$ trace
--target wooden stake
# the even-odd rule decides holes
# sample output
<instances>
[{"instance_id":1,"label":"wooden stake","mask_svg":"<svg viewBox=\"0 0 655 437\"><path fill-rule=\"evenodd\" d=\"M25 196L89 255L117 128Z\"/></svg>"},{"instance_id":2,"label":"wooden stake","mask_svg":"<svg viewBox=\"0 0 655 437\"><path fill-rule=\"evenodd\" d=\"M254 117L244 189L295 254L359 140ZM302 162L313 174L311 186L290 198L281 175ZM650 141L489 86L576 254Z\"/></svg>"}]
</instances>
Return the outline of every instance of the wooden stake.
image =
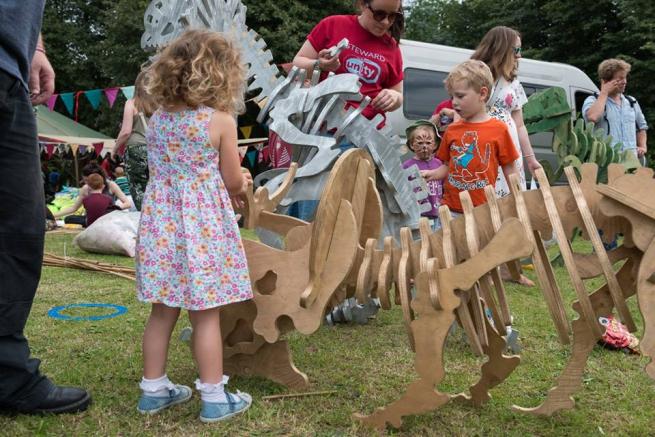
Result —
<instances>
[{"instance_id":1,"label":"wooden stake","mask_svg":"<svg viewBox=\"0 0 655 437\"><path fill-rule=\"evenodd\" d=\"M282 399L303 397L314 396L320 396L334 394L339 392L336 390L329 390L325 391L321 391L298 393L292 393L275 395L263 396L261 399L265 401L278 400Z\"/></svg>"}]
</instances>

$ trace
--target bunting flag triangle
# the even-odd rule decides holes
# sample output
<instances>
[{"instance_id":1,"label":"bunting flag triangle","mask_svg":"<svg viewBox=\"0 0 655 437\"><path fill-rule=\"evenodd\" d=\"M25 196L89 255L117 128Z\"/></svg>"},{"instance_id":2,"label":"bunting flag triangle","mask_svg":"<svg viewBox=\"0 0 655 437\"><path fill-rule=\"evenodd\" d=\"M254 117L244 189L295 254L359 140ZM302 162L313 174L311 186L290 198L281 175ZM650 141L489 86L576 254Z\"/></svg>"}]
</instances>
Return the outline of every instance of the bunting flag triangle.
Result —
<instances>
[{"instance_id":1,"label":"bunting flag triangle","mask_svg":"<svg viewBox=\"0 0 655 437\"><path fill-rule=\"evenodd\" d=\"M253 126L251 125L249 126L243 126L239 127L239 128L243 135L245 139L249 139L251 137Z\"/></svg>"},{"instance_id":2,"label":"bunting flag triangle","mask_svg":"<svg viewBox=\"0 0 655 437\"><path fill-rule=\"evenodd\" d=\"M64 93L59 95L59 96L64 103L66 108L71 116L72 114L73 116L74 95L75 93L70 92L72 93Z\"/></svg>"},{"instance_id":3,"label":"bunting flag triangle","mask_svg":"<svg viewBox=\"0 0 655 437\"><path fill-rule=\"evenodd\" d=\"M134 92L134 86L130 86L126 87L122 87L121 90L127 99L129 99L133 98Z\"/></svg>"},{"instance_id":4,"label":"bunting flag triangle","mask_svg":"<svg viewBox=\"0 0 655 437\"><path fill-rule=\"evenodd\" d=\"M94 143L93 145L95 152L97 156L100 156L101 152L102 151L104 147L104 143Z\"/></svg>"},{"instance_id":5,"label":"bunting flag triangle","mask_svg":"<svg viewBox=\"0 0 655 437\"><path fill-rule=\"evenodd\" d=\"M79 153L81 154L85 154L87 151L87 146L83 145L80 145L79 148Z\"/></svg>"},{"instance_id":6,"label":"bunting flag triangle","mask_svg":"<svg viewBox=\"0 0 655 437\"><path fill-rule=\"evenodd\" d=\"M246 154L248 147L249 146L239 146L238 148L238 152L240 156L241 160L242 163Z\"/></svg>"},{"instance_id":7,"label":"bunting flag triangle","mask_svg":"<svg viewBox=\"0 0 655 437\"><path fill-rule=\"evenodd\" d=\"M58 99L58 94L54 94L48 99L47 104L47 106L50 111L52 111L53 110L56 103L57 97Z\"/></svg>"},{"instance_id":8,"label":"bunting flag triangle","mask_svg":"<svg viewBox=\"0 0 655 437\"><path fill-rule=\"evenodd\" d=\"M258 152L257 152L256 148L255 150L248 151L246 154L246 158L247 157L251 167L254 167L257 157Z\"/></svg>"},{"instance_id":9,"label":"bunting flag triangle","mask_svg":"<svg viewBox=\"0 0 655 437\"><path fill-rule=\"evenodd\" d=\"M78 144L70 144L70 147L74 156L75 154L76 156L79 146Z\"/></svg>"},{"instance_id":10,"label":"bunting flag triangle","mask_svg":"<svg viewBox=\"0 0 655 437\"><path fill-rule=\"evenodd\" d=\"M87 99L90 103L93 108L93 109L97 109L99 107L102 94L102 90L100 89L96 89L92 90L86 91L84 93Z\"/></svg>"},{"instance_id":11,"label":"bunting flag triangle","mask_svg":"<svg viewBox=\"0 0 655 437\"><path fill-rule=\"evenodd\" d=\"M47 155L47 157L49 160L52 156L54 152L55 148L55 144L49 143L48 142L45 146Z\"/></svg>"},{"instance_id":12,"label":"bunting flag triangle","mask_svg":"<svg viewBox=\"0 0 655 437\"><path fill-rule=\"evenodd\" d=\"M117 87L111 87L113 88L108 88L104 90L105 95L109 103L109 107L112 108L114 104L118 94L119 88Z\"/></svg>"}]
</instances>

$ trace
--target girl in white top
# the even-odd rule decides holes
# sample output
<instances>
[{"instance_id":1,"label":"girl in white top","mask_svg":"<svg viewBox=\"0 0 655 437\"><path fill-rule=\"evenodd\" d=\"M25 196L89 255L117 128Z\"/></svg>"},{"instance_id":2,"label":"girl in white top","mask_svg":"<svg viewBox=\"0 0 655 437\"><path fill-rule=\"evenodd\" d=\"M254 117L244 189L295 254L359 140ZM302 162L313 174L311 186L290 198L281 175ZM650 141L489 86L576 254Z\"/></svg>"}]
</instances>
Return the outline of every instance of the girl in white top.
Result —
<instances>
[{"instance_id":1,"label":"girl in white top","mask_svg":"<svg viewBox=\"0 0 655 437\"><path fill-rule=\"evenodd\" d=\"M520 34L516 30L503 26L496 26L487 32L470 58L483 61L489 66L495 82L493 91L487 103L489 115L507 124L511 136L517 151L522 158L515 161L520 180L522 190L526 190L526 182L524 166L524 161L531 173L541 167L535 156L523 118L522 107L528 101L525 92L517 77L518 69L518 63L521 57L522 51ZM501 197L509 195L511 191L502 171L499 171L495 186L497 195ZM521 274L518 283L527 286L535 286L534 282L525 276ZM504 268L500 270L504 280L510 280L508 269Z\"/></svg>"},{"instance_id":2,"label":"girl in white top","mask_svg":"<svg viewBox=\"0 0 655 437\"><path fill-rule=\"evenodd\" d=\"M489 115L506 123L519 155L524 158L516 161L517 170L520 176L522 189L526 190L526 181L523 160L532 174L536 168L542 168L535 156L523 119L522 106L528 101L523 87L517 78L518 64L522 52L520 35L516 30L503 26L497 26L488 31L481 41L471 58L480 60L486 63L492 71L495 83L493 92L487 104L489 111ZM499 197L503 197L511 193L502 172L500 172L496 183L496 191Z\"/></svg>"}]
</instances>

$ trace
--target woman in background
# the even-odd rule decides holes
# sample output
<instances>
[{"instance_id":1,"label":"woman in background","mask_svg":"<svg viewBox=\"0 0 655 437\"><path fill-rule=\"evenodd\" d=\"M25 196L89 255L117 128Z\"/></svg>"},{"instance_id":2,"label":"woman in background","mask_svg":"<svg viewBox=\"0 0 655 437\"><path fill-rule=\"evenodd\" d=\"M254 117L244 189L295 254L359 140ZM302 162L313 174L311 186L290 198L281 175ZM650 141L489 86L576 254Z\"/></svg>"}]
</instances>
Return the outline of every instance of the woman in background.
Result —
<instances>
[{"instance_id":1,"label":"woman in background","mask_svg":"<svg viewBox=\"0 0 655 437\"><path fill-rule=\"evenodd\" d=\"M535 156L523 118L522 108L528 100L523 87L517 77L518 71L518 63L522 56L521 36L516 30L503 26L496 26L487 32L470 58L483 61L489 66L495 82L492 93L487 103L490 116L506 123L517 151L522 158L515 161L520 180L522 190L526 190L526 180L523 159L531 173L541 167ZM495 186L497 195L503 197L510 194L510 189L502 171L499 171ZM533 281L521 274L518 284L530 286L535 286ZM509 273L506 269L502 269L503 279L509 279Z\"/></svg>"},{"instance_id":2,"label":"woman in background","mask_svg":"<svg viewBox=\"0 0 655 437\"><path fill-rule=\"evenodd\" d=\"M141 210L141 204L149 176L145 136L148 119L156 109L150 98L145 91L145 76L142 71L137 77L135 83L135 93L133 98L128 100L125 105L121 130L116 141L114 152L122 155L124 150L124 160L125 170L128 180L131 195L137 210Z\"/></svg>"}]
</instances>

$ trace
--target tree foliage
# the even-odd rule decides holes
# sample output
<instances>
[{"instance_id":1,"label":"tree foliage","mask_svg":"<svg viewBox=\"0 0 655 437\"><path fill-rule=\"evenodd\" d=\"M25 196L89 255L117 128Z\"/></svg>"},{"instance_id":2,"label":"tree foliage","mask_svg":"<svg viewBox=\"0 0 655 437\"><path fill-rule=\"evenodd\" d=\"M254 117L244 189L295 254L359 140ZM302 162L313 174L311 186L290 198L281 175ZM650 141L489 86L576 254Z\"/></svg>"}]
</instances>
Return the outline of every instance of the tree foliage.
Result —
<instances>
[{"instance_id":1,"label":"tree foliage","mask_svg":"<svg viewBox=\"0 0 655 437\"><path fill-rule=\"evenodd\" d=\"M487 30L496 25L507 25L521 31L526 57L572 64L580 68L596 81L596 66L602 59L613 57L625 58L633 67L629 80L628 92L639 100L651 125L655 120L655 81L651 80L655 73L655 2L650 0L508 0L501 2L494 0L416 0L407 21L406 38L461 47L474 48ZM49 57L57 74L56 90L65 92L130 85L149 55L140 48L144 12L151 0L50 0L46 3L43 30ZM354 12L354 0L242 0L248 8L247 23L265 39L278 63L290 62L311 29L321 18L333 14L345 14ZM112 136L118 132L124 99L120 97L112 110L104 102L98 111L93 110L82 95L79 100L79 118L81 122ZM66 114L63 104L59 103L56 109Z\"/></svg>"},{"instance_id":2,"label":"tree foliage","mask_svg":"<svg viewBox=\"0 0 655 437\"><path fill-rule=\"evenodd\" d=\"M593 80L597 81L597 65L604 59L616 57L624 59L633 65L629 78L627 92L638 99L651 127L655 121L655 83L652 79L655 73L655 2L647 0L510 0L503 2L492 0L418 0L408 18L406 38L415 40L473 49L488 30L497 25L505 25L516 29L521 33L525 57L548 61L572 64L586 72ZM651 134L649 152L650 157L655 157L655 137Z\"/></svg>"},{"instance_id":3,"label":"tree foliage","mask_svg":"<svg viewBox=\"0 0 655 437\"><path fill-rule=\"evenodd\" d=\"M43 26L43 33L50 60L56 72L56 92L70 92L117 86L128 86L132 84L143 63L147 61L149 54L141 49L140 42L144 29L144 13L151 0L49 0L46 4ZM247 7L247 23L264 38L278 63L290 62L311 29L325 16L332 14L347 14L353 11L353 0L242 0ZM112 109L103 101L99 110L92 110L90 103L80 95L78 115L80 122L111 136L118 135L124 99L121 95ZM60 101L54 109L64 114L70 115Z\"/></svg>"}]
</instances>

